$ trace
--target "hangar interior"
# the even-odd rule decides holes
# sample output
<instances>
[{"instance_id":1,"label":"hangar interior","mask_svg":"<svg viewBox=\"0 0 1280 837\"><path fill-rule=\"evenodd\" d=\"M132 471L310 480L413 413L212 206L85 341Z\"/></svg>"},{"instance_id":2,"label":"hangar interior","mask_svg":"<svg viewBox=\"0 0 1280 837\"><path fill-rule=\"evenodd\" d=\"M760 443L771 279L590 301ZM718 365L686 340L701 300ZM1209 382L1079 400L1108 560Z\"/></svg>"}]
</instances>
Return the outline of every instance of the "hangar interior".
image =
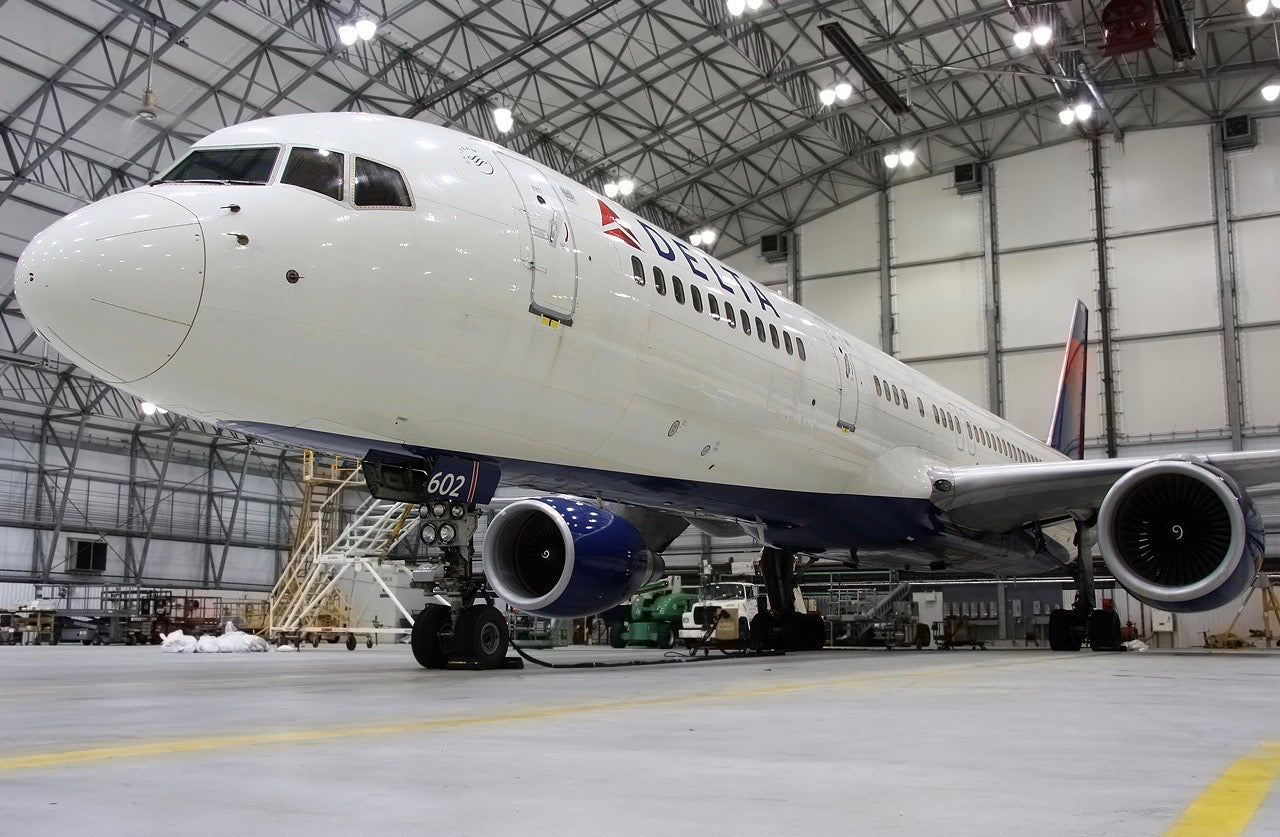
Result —
<instances>
[{"instance_id":1,"label":"hangar interior","mask_svg":"<svg viewBox=\"0 0 1280 837\"><path fill-rule=\"evenodd\" d=\"M699 236L703 249L1037 436L1046 429L1070 308L1080 298L1092 308L1087 456L1280 448L1280 383L1268 363L1280 347L1280 292L1273 272L1280 240L1280 120L1267 93L1280 71L1275 9L1237 1L1168 4L1125 44L1108 40L1101 4L994 2L623 0L566 3L541 0L326 2L319 0L7 0L0 46L0 284L4 330L0 352L0 607L61 587L112 585L224 591L232 598L269 592L286 564L305 507L302 453L143 406L60 358L27 324L13 294L13 264L29 239L55 219L91 201L150 182L195 140L220 127L271 114L352 110L398 115L457 128L516 150L597 189L673 233ZM672 544L668 564L687 573L741 563L753 544L689 533ZM1190 645L1229 620L1235 606L1187 622L1175 642ZM1270 535L1280 530L1280 505L1263 492L1256 496ZM75 567L82 543L107 545L101 566ZM346 44L341 29L368 15L376 34ZM1022 48L1014 35L1047 26L1050 40ZM1262 626L1261 603L1255 600L1244 627ZM841 51L840 31L855 44L859 63Z\"/></svg>"}]
</instances>

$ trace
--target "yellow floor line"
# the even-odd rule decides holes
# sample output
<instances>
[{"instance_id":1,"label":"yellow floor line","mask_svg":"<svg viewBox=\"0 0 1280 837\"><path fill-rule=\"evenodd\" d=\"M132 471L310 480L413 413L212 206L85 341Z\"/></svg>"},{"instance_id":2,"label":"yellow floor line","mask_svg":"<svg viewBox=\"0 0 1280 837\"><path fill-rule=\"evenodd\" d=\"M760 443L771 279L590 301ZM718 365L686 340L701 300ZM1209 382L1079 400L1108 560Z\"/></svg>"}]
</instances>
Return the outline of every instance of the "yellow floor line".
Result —
<instances>
[{"instance_id":1,"label":"yellow floor line","mask_svg":"<svg viewBox=\"0 0 1280 837\"><path fill-rule=\"evenodd\" d=\"M94 747L80 750L26 754L0 758L0 772L72 765L121 758L171 755L232 748L331 740L344 738L451 730L466 727L558 718L593 713L703 702L721 703L727 699L744 699L823 689L905 685L911 682L1012 666L1042 665L1061 661L1060 657L1041 660L940 666L935 668L903 672L887 671L817 681L795 682L676 696L667 695L587 704L571 704L429 720L370 725L317 728Z\"/></svg>"},{"instance_id":2,"label":"yellow floor line","mask_svg":"<svg viewBox=\"0 0 1280 837\"><path fill-rule=\"evenodd\" d=\"M1239 759L1224 771L1185 811L1167 832L1165 837L1193 837L1200 835L1215 837L1227 837L1241 834L1248 825L1280 774L1280 743L1269 742Z\"/></svg>"}]
</instances>

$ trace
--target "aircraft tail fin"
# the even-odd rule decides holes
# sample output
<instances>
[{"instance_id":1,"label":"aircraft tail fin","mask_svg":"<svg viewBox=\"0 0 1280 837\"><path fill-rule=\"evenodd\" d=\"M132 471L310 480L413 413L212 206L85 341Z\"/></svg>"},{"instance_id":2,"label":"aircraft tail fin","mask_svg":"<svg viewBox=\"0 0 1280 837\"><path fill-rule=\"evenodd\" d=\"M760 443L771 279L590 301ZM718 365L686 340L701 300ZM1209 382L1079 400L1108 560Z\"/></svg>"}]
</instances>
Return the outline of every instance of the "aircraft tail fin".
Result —
<instances>
[{"instance_id":1,"label":"aircraft tail fin","mask_svg":"<svg viewBox=\"0 0 1280 837\"><path fill-rule=\"evenodd\" d=\"M1070 458L1082 460L1084 455L1085 411L1087 376L1088 332L1088 309L1083 302L1077 301L1064 354L1062 369L1047 444Z\"/></svg>"}]
</instances>

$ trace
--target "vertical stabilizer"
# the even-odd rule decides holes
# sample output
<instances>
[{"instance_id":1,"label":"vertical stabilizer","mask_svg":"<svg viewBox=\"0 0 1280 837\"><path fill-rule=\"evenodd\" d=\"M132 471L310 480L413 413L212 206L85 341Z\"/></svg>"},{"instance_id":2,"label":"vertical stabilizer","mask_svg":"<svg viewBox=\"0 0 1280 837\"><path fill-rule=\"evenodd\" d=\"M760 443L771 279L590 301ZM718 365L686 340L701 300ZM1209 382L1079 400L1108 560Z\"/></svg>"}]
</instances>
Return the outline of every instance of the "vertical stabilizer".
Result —
<instances>
[{"instance_id":1,"label":"vertical stabilizer","mask_svg":"<svg viewBox=\"0 0 1280 837\"><path fill-rule=\"evenodd\" d=\"M1083 302L1077 301L1064 354L1062 369L1047 444L1070 458L1082 459L1084 454L1083 445L1085 426L1085 402L1087 374L1088 324L1088 310Z\"/></svg>"}]
</instances>

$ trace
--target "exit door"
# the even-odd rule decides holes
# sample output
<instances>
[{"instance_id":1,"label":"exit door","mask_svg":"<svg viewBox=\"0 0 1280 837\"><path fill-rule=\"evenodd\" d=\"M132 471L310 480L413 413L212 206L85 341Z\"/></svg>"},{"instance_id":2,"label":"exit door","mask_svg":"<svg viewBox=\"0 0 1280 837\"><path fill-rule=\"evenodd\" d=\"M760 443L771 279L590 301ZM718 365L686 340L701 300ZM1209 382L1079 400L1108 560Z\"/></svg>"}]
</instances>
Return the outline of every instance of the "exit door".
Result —
<instances>
[{"instance_id":1,"label":"exit door","mask_svg":"<svg viewBox=\"0 0 1280 837\"><path fill-rule=\"evenodd\" d=\"M521 159L500 153L499 157L517 187L522 205L520 209L521 234L520 257L530 270L530 311L570 325L575 312L578 280L577 250L563 201L555 185L540 171Z\"/></svg>"},{"instance_id":2,"label":"exit door","mask_svg":"<svg viewBox=\"0 0 1280 837\"><path fill-rule=\"evenodd\" d=\"M849 350L844 342L837 339L837 356L840 367L840 399L837 426L844 430L851 431L856 430L856 421L858 406L858 385L855 365Z\"/></svg>"}]
</instances>

